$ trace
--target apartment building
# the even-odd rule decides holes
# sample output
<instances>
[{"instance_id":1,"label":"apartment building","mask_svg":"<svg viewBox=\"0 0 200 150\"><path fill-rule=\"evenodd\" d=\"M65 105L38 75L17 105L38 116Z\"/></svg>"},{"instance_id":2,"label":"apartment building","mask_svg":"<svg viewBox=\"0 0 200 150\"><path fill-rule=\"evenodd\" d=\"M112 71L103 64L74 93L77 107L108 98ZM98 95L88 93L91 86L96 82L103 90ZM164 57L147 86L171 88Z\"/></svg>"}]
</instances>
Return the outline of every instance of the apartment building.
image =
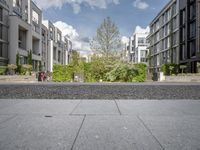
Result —
<instances>
[{"instance_id":1,"label":"apartment building","mask_svg":"<svg viewBox=\"0 0 200 150\"><path fill-rule=\"evenodd\" d=\"M170 0L170 1L160 12L154 19L151 23L150 26L150 33L146 40L148 40L150 44L149 49L149 71L153 73L154 72L159 72L161 67L163 63L164 64L170 63L179 64L179 0Z\"/></svg>"},{"instance_id":2,"label":"apartment building","mask_svg":"<svg viewBox=\"0 0 200 150\"><path fill-rule=\"evenodd\" d=\"M71 36L66 35L64 38L64 53L63 57L64 55L63 61L64 59L64 64L69 64L72 60L71 55L72 57L72 43L70 37Z\"/></svg>"},{"instance_id":3,"label":"apartment building","mask_svg":"<svg viewBox=\"0 0 200 150\"><path fill-rule=\"evenodd\" d=\"M47 27L42 24L42 60L41 64L42 66L42 70L48 70L48 61L49 63L48 54L48 31Z\"/></svg>"},{"instance_id":4,"label":"apartment building","mask_svg":"<svg viewBox=\"0 0 200 150\"><path fill-rule=\"evenodd\" d=\"M149 44L147 40L148 39L146 39L149 34L149 28L145 29L139 28L141 27L136 27L136 29L133 35L133 36L130 37L129 44L129 54L130 62L135 63L143 63L147 64L148 53L149 51L147 47L149 46Z\"/></svg>"},{"instance_id":5,"label":"apartment building","mask_svg":"<svg viewBox=\"0 0 200 150\"><path fill-rule=\"evenodd\" d=\"M197 71L197 64L200 60L200 5L199 0L181 0L180 5L179 3L180 23L180 50L179 52L180 64L185 65L188 67L188 72L196 73Z\"/></svg>"},{"instance_id":6,"label":"apartment building","mask_svg":"<svg viewBox=\"0 0 200 150\"><path fill-rule=\"evenodd\" d=\"M8 61L8 26L9 28L8 24L9 8L9 6L6 0L0 0L0 66L4 66L7 65Z\"/></svg>"},{"instance_id":7,"label":"apartment building","mask_svg":"<svg viewBox=\"0 0 200 150\"><path fill-rule=\"evenodd\" d=\"M70 60L70 56L72 49L72 43L69 36L63 37L61 31L53 25L50 21L44 22L44 26L42 23L42 12L35 4L32 0L0 0L0 66L5 66L8 64L16 64L16 60L17 54L19 54L20 64L28 64L28 55L31 50L32 52L32 57L33 61L32 62L34 71L38 71L41 69L44 71L53 71L53 64L68 64Z\"/></svg>"},{"instance_id":8,"label":"apartment building","mask_svg":"<svg viewBox=\"0 0 200 150\"><path fill-rule=\"evenodd\" d=\"M39 66L41 62L42 57L41 50L41 42L42 44L41 37L42 16L42 11L30 0L9 0L10 4L9 27L8 37L9 45L9 63L11 64L15 64L16 62L16 55L19 54L20 56L20 64L27 64L28 54L29 51L31 50L33 54L32 59L33 57L33 68L34 72L39 70Z\"/></svg>"},{"instance_id":9,"label":"apartment building","mask_svg":"<svg viewBox=\"0 0 200 150\"><path fill-rule=\"evenodd\" d=\"M56 64L68 64L70 59L70 53L72 49L72 43L69 38L70 37L65 36L63 40L62 37L63 39L62 33L59 29L54 26L52 22L48 21L43 21L43 25L47 28L48 32L48 37L47 35L48 41L48 48L47 55L48 59L47 68L48 71L52 71L53 69L53 65Z\"/></svg>"}]
</instances>

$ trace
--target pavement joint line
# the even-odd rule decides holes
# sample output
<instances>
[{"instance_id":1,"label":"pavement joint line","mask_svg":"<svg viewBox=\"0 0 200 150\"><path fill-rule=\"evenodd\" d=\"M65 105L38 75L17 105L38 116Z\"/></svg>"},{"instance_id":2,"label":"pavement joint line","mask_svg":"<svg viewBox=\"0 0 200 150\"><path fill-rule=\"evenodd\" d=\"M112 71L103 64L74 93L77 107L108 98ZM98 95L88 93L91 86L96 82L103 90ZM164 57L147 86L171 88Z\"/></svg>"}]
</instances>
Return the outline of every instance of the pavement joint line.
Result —
<instances>
[{"instance_id":1,"label":"pavement joint line","mask_svg":"<svg viewBox=\"0 0 200 150\"><path fill-rule=\"evenodd\" d=\"M80 100L78 104L77 104L69 115L73 115L74 111L77 109L80 104L81 104L82 100Z\"/></svg>"},{"instance_id":2,"label":"pavement joint line","mask_svg":"<svg viewBox=\"0 0 200 150\"><path fill-rule=\"evenodd\" d=\"M115 103L119 113L119 115L123 115L122 114L118 105L117 101L115 99L114 101Z\"/></svg>"},{"instance_id":3,"label":"pavement joint line","mask_svg":"<svg viewBox=\"0 0 200 150\"><path fill-rule=\"evenodd\" d=\"M89 116L120 116L117 114L71 114L68 116L86 116L84 115Z\"/></svg>"},{"instance_id":4,"label":"pavement joint line","mask_svg":"<svg viewBox=\"0 0 200 150\"><path fill-rule=\"evenodd\" d=\"M74 146L77 140L83 125L86 118L86 115L84 115L82 122L79 129L78 130L78 131L74 140L72 146L70 150L73 150L74 148Z\"/></svg>"},{"instance_id":5,"label":"pavement joint line","mask_svg":"<svg viewBox=\"0 0 200 150\"><path fill-rule=\"evenodd\" d=\"M137 115L137 117L146 129L156 141L162 149L162 150L166 150L165 149L157 138L152 132L141 118L141 117Z\"/></svg>"},{"instance_id":6,"label":"pavement joint line","mask_svg":"<svg viewBox=\"0 0 200 150\"><path fill-rule=\"evenodd\" d=\"M14 114L14 115L1 122L0 123L1 124L2 124L13 119L18 116L18 114Z\"/></svg>"}]
</instances>

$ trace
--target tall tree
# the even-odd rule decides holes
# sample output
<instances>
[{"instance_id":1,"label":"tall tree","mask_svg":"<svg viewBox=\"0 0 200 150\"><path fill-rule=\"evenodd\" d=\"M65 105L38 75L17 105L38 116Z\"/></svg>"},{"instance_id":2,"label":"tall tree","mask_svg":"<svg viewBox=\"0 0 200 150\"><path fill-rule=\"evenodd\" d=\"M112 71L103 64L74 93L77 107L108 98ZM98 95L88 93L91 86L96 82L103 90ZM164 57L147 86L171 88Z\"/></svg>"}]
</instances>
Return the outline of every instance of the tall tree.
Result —
<instances>
[{"instance_id":1,"label":"tall tree","mask_svg":"<svg viewBox=\"0 0 200 150\"><path fill-rule=\"evenodd\" d=\"M115 53L119 50L120 46L121 43L119 30L117 26L112 21L110 17L107 17L97 29L96 34L96 35L93 39L91 43L91 49L97 54L101 54L102 56L109 57L114 55L112 54L117 54Z\"/></svg>"}]
</instances>

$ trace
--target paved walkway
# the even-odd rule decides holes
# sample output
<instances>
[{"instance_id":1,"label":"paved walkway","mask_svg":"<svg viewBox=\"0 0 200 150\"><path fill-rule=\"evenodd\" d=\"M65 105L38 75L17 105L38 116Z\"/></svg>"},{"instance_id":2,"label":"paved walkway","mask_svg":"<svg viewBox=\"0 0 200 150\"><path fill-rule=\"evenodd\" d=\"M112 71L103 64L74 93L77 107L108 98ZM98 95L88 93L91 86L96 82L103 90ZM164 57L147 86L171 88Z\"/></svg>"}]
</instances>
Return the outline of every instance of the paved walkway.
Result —
<instances>
[{"instance_id":1,"label":"paved walkway","mask_svg":"<svg viewBox=\"0 0 200 150\"><path fill-rule=\"evenodd\" d=\"M0 100L0 150L70 150L161 150L200 150L200 101L166 101L168 100L158 101L154 100L150 101L110 100L54 100Z\"/></svg>"}]
</instances>

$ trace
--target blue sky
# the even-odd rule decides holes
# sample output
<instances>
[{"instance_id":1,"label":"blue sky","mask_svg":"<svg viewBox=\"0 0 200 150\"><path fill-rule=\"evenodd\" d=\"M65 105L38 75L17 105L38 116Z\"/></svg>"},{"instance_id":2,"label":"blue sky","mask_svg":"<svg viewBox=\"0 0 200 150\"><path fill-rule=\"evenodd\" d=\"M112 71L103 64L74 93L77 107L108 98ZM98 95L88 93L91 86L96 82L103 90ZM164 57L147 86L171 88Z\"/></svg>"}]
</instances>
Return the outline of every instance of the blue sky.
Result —
<instances>
[{"instance_id":1,"label":"blue sky","mask_svg":"<svg viewBox=\"0 0 200 150\"><path fill-rule=\"evenodd\" d=\"M50 20L55 23L56 22L60 22L56 25L62 29L60 30L65 30L65 33L70 32L69 34L73 37L76 33L76 37L73 39L76 40L75 48L77 46L78 42L82 42L83 46L79 46L79 49L89 49L87 43L87 38L91 38L95 35L96 29L101 23L103 19L108 16L112 18L112 19L116 24L119 28L121 35L127 37L131 36L134 31L135 27L139 25L144 28L148 26L151 21L164 6L170 0L41 0L35 0L36 2L43 11L43 20ZM69 31L72 30L73 32Z\"/></svg>"}]
</instances>

